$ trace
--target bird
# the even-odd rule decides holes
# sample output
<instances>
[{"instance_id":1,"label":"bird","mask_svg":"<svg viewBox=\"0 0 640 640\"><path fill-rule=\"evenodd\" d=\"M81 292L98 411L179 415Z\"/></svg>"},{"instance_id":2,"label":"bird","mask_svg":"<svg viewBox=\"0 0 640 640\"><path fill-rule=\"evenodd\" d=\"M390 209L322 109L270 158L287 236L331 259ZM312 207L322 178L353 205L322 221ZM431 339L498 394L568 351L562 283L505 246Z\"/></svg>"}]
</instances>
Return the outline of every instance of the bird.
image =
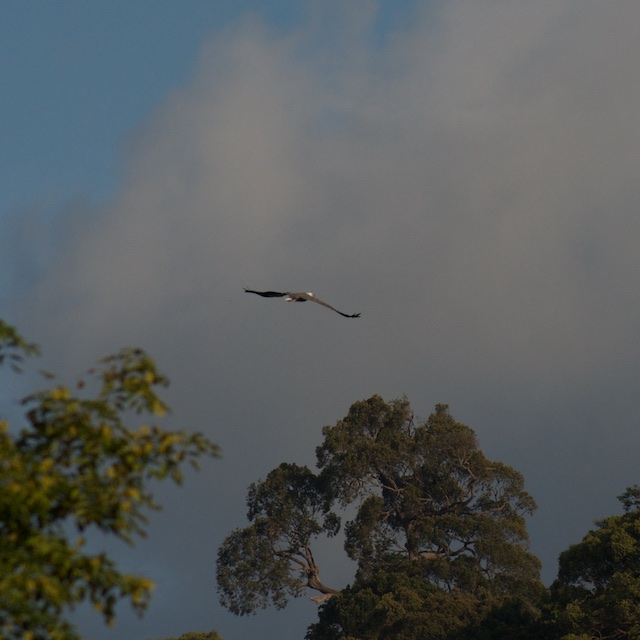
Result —
<instances>
[{"instance_id":1,"label":"bird","mask_svg":"<svg viewBox=\"0 0 640 640\"><path fill-rule=\"evenodd\" d=\"M330 309L344 317L349 318L356 318L360 317L361 313L351 314L346 314L338 310L329 304L318 298L312 292L287 292L265 291L257 291L244 288L244 292L251 293L264 297L283 297L287 296L286 301L291 302L298 302L313 301Z\"/></svg>"}]
</instances>

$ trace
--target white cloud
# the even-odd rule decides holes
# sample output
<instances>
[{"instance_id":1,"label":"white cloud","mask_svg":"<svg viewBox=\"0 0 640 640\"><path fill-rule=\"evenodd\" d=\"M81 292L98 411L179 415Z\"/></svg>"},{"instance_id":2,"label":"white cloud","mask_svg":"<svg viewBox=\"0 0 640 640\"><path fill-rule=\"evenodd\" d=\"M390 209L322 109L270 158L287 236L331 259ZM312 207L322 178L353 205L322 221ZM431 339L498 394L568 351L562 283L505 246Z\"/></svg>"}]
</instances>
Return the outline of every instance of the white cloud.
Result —
<instances>
[{"instance_id":1,"label":"white cloud","mask_svg":"<svg viewBox=\"0 0 640 640\"><path fill-rule=\"evenodd\" d=\"M61 222L67 238L63 251L24 302L24 327L75 371L125 342L147 345L175 381L172 399L179 420L206 426L236 470L223 511L242 501L243 487L285 458L310 462L323 423L338 420L353 401L379 391L388 397L406 392L421 414L434 402L446 401L494 448L506 437L522 466L554 446L558 454L551 473L540 463L530 468L541 505L568 498L546 479L561 477L586 415L596 443L610 430L626 444L596 462L611 473L610 494L622 491L631 443L637 448L633 399L637 351L640 216L636 214L640 89L638 4L588 1L501 2L493 0L457 0L436 5L377 49L370 45L371 10L341 15L341 29L318 18L309 29L278 37L252 21L211 38L189 83L166 100L126 144L122 185L111 201L84 226ZM311 289L342 309L363 312L360 321L345 320L322 309L245 296L241 287ZM607 402L622 403L616 425L607 424ZM586 488L579 506L587 521L595 515ZM217 537L238 523L225 521L224 511L216 517ZM559 542L545 539L541 549L552 562ZM584 450L584 466L596 460L596 452ZM332 34L332 48L321 47L325 35Z\"/></svg>"}]
</instances>

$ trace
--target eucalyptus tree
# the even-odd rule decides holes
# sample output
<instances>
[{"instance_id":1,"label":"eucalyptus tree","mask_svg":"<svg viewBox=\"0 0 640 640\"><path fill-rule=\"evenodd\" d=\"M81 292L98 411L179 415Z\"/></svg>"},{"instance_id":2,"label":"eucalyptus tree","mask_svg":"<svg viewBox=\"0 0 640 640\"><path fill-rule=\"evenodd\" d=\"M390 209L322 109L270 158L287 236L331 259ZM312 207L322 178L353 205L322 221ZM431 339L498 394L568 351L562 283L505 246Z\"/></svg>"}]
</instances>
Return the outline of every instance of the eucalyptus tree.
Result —
<instances>
[{"instance_id":1,"label":"eucalyptus tree","mask_svg":"<svg viewBox=\"0 0 640 640\"><path fill-rule=\"evenodd\" d=\"M596 528L588 532L581 542L572 545L560 555L558 578L551 588L552 599L557 609L559 635L568 640L596 638L609 638L613 640L631 639L636 640L640 639L640 487L634 486L627 489L619 498L625 512L596 522Z\"/></svg>"},{"instance_id":2,"label":"eucalyptus tree","mask_svg":"<svg viewBox=\"0 0 640 640\"><path fill-rule=\"evenodd\" d=\"M235 530L225 539L218 552L217 575L221 603L236 615L248 614L272 604L279 608L285 607L289 596L298 597L308 588L320 593L319 600L337 593L336 589L324 585L319 579L319 569L312 550L312 542L321 535L334 536L340 528L340 520L330 509L331 504L330 493L324 485L324 477L319 477L306 467L283 463L268 474L266 480L250 485L247 498L249 526Z\"/></svg>"},{"instance_id":3,"label":"eucalyptus tree","mask_svg":"<svg viewBox=\"0 0 640 640\"><path fill-rule=\"evenodd\" d=\"M438 637L435 627L447 633L509 597L531 604L540 594L539 560L529 551L525 517L537 508L519 473L503 463L488 460L480 450L474 430L456 421L441 403L426 421L416 419L406 398L386 402L378 395L353 404L345 418L323 429L324 441L316 450L318 472L294 465L282 465L248 490L249 526L232 531L219 549L217 576L221 602L236 614L249 614L270 604L283 608L290 596L298 596L310 588L319 592L315 599L324 603L318 624L311 627L309 638L386 637ZM352 585L343 590L320 582L318 563L311 549L319 537L336 535L346 514L350 515L343 528L345 552L358 566Z\"/></svg>"}]
</instances>

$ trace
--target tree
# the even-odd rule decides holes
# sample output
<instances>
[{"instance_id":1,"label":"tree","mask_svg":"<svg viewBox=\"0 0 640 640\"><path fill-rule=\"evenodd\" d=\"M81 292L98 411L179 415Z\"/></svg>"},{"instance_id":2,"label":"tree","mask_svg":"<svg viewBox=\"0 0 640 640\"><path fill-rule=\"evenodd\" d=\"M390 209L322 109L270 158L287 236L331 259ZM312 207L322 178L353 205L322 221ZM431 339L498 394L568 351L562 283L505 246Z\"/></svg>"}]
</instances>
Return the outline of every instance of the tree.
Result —
<instances>
[{"instance_id":1,"label":"tree","mask_svg":"<svg viewBox=\"0 0 640 640\"><path fill-rule=\"evenodd\" d=\"M619 498L624 507L624 514L606 518L596 523L597 527L586 535L581 542L572 545L560 555L558 578L551 588L552 598L557 608L558 622L564 639L569 640L597 638L640 640L640 486L628 488Z\"/></svg>"},{"instance_id":2,"label":"tree","mask_svg":"<svg viewBox=\"0 0 640 640\"><path fill-rule=\"evenodd\" d=\"M538 576L539 561L527 551L528 538L523 514L532 513L536 506L534 500L524 489L524 480L518 472L504 464L487 460L479 449L474 431L452 418L446 405L438 405L425 424L417 424L405 398L387 404L378 396L352 406L347 417L336 425L323 430L325 442L317 451L318 461L342 506L360 500L358 515L346 528L346 548L351 558L358 560L361 572L403 560L429 559L430 581L448 590L458 588L468 592L490 584L492 590L512 594L530 587L531 579Z\"/></svg>"},{"instance_id":3,"label":"tree","mask_svg":"<svg viewBox=\"0 0 640 640\"><path fill-rule=\"evenodd\" d=\"M147 354L140 349L126 349L101 361L98 368L89 372L89 380L80 380L74 389L62 385L36 392L23 399L26 425L10 432L7 421L0 423L0 638L71 640L79 637L64 615L79 602L90 601L108 624L114 620L116 602L126 598L140 614L146 607L154 584L146 577L124 574L106 554L90 554L84 550L85 538L92 531L98 531L132 544L136 538L145 535L147 519L145 511L159 508L148 485L151 480L168 478L179 484L182 480L182 467L188 462L197 469L200 456L218 456L218 447L200 434L164 430L154 425L127 426L136 415L160 416L169 410L155 390L169 383ZM18 371L25 357L39 352L36 346L26 342L15 329L0 320L0 363L8 362ZM94 396L82 396L83 390L97 386Z\"/></svg>"},{"instance_id":4,"label":"tree","mask_svg":"<svg viewBox=\"0 0 640 640\"><path fill-rule=\"evenodd\" d=\"M234 531L222 544L218 558L218 583L222 603L236 613L250 613L271 603L283 608L289 596L299 596L305 588L317 589L324 604L318 624L311 627L308 638L440 638L508 597L530 603L540 594L539 561L528 550L524 516L535 509L535 502L525 490L522 475L504 464L487 460L479 449L474 431L451 418L446 405L439 405L425 423L415 420L406 398L387 403L377 395L352 405L347 416L334 426L323 428L324 442L316 450L319 473L291 465L282 465L249 491L249 527ZM353 586L338 592L311 578L318 578L318 566L311 552L311 542L320 535L336 535L341 524L334 506L356 515L345 524L345 550L358 567ZM308 579L295 578L300 569Z\"/></svg>"},{"instance_id":5,"label":"tree","mask_svg":"<svg viewBox=\"0 0 640 640\"><path fill-rule=\"evenodd\" d=\"M289 595L297 597L307 588L318 590L324 597L338 592L324 584L318 579L319 570L311 549L311 541L322 534L333 536L339 531L340 520L330 509L331 502L323 479L306 468L293 464L282 464L269 473L266 480L249 486L247 502L249 508L248 517L252 524L247 528L234 530L225 540L218 553L217 578L222 604L235 614L244 615L273 604L279 609L285 606Z\"/></svg>"}]
</instances>

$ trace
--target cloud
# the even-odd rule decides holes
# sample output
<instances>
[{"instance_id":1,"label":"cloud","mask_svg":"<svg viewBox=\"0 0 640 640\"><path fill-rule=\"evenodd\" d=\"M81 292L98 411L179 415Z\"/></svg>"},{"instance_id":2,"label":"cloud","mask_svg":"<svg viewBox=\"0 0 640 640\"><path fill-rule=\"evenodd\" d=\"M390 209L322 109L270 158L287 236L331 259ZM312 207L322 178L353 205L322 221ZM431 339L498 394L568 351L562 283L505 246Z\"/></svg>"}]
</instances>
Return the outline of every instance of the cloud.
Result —
<instances>
[{"instance_id":1,"label":"cloud","mask_svg":"<svg viewBox=\"0 0 640 640\"><path fill-rule=\"evenodd\" d=\"M311 464L322 425L342 418L351 402L378 392L389 398L405 393L424 416L435 402L449 402L453 413L479 431L481 443L524 472L542 506L535 547L547 564L599 513L590 498L615 510L614 496L637 479L630 452L638 449L633 390L638 371L638 195L640 72L637 64L639 5L626 1L612 8L594 0L497 3L493 0L454 0L417 10L415 20L374 45L375 11L351 9L328 21L320 14L289 34L274 34L253 18L210 38L188 83L168 97L124 143L121 185L108 204L59 217L57 256L16 304L23 311L19 325L70 373L126 343L147 347L174 381L170 394L176 420L204 430L223 446L225 459L180 491L213 519L211 533L204 517L191 547L209 562L222 535L242 523L244 488L283 459ZM346 320L314 305L292 305L243 295L241 287L309 289L362 319ZM139 549L163 566L162 545L184 527L168 518L166 531ZM577 515L570 524L557 522L568 499ZM176 588L185 588L189 578L175 569ZM175 513L181 500L172 496L169 513Z\"/></svg>"}]
</instances>

